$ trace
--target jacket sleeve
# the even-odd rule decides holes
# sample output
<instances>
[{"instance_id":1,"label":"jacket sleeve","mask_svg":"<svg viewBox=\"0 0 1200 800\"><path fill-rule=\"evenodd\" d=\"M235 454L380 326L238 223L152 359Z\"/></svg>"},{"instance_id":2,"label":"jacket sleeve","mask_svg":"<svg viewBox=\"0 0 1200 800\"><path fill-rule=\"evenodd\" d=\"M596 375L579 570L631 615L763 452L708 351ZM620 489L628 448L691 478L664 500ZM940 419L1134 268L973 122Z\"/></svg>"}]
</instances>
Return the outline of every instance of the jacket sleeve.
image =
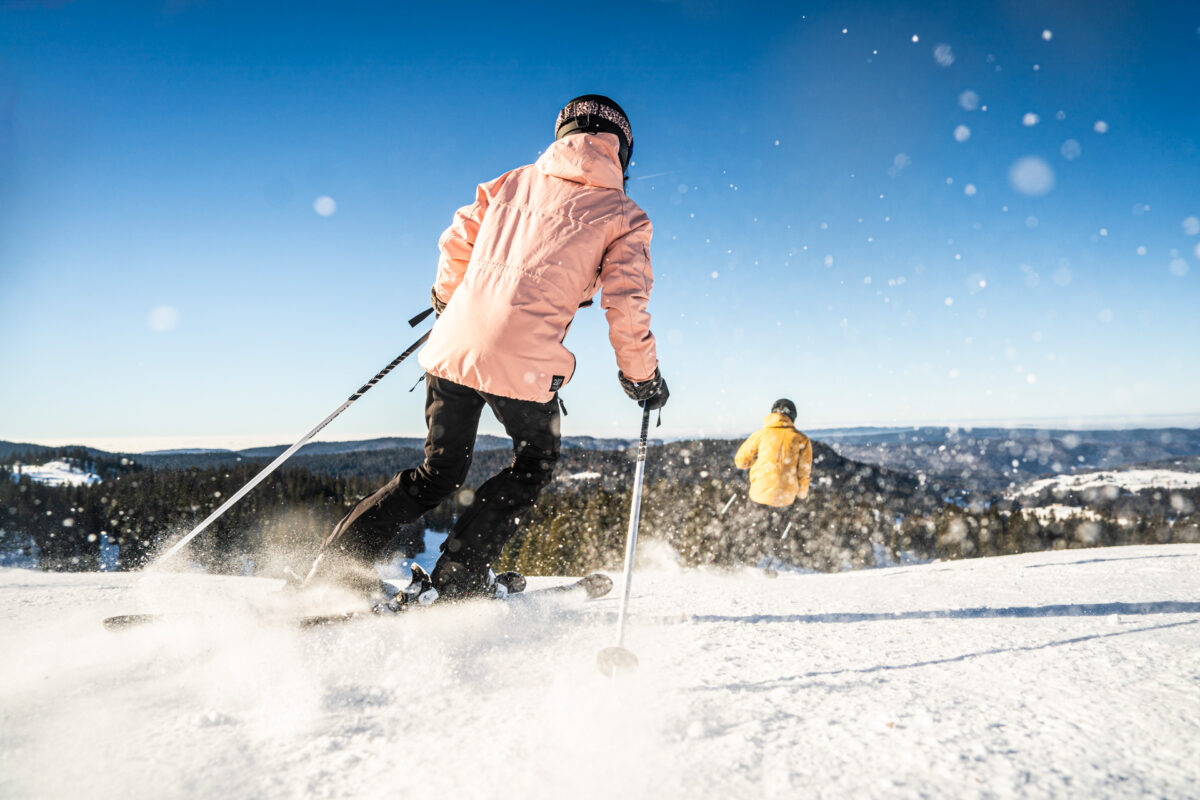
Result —
<instances>
[{"instance_id":1,"label":"jacket sleeve","mask_svg":"<svg viewBox=\"0 0 1200 800\"><path fill-rule=\"evenodd\" d=\"M761 431L753 434L740 446L736 453L734 458L736 467L743 470L748 469L753 465L757 457L757 452Z\"/></svg>"},{"instance_id":2,"label":"jacket sleeve","mask_svg":"<svg viewBox=\"0 0 1200 800\"><path fill-rule=\"evenodd\" d=\"M798 457L797 474L799 485L799 495L801 499L806 498L809 492L810 479L812 468L812 450L811 441L806 437L802 437L802 449Z\"/></svg>"},{"instance_id":3,"label":"jacket sleeve","mask_svg":"<svg viewBox=\"0 0 1200 800\"><path fill-rule=\"evenodd\" d=\"M444 303L448 303L454 292L463 280L477 236L490 203L507 177L508 173L492 181L478 186L474 203L456 210L452 224L441 235L438 243L440 254L433 292Z\"/></svg>"},{"instance_id":4,"label":"jacket sleeve","mask_svg":"<svg viewBox=\"0 0 1200 800\"><path fill-rule=\"evenodd\" d=\"M609 327L609 336L619 368L626 378L636 383L652 378L658 365L655 340L650 328L650 315L647 308L653 280L649 251L652 229L649 218L640 209L636 209L630 230L609 244L601 263L600 277L603 290L601 300Z\"/></svg>"}]
</instances>

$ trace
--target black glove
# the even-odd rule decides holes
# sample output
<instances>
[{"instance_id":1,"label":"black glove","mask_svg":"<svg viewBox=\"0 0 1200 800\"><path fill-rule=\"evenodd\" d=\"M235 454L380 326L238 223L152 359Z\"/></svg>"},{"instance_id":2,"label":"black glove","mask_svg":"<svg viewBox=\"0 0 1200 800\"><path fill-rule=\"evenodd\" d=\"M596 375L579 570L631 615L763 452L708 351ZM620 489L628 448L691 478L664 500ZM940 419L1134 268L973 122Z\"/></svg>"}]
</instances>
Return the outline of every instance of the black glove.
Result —
<instances>
[{"instance_id":1,"label":"black glove","mask_svg":"<svg viewBox=\"0 0 1200 800\"><path fill-rule=\"evenodd\" d=\"M644 407L652 410L662 408L666 403L669 397L669 392L665 381L657 367L652 377L639 383L635 383L626 378L622 372L618 371L618 379L625 393Z\"/></svg>"},{"instance_id":2,"label":"black glove","mask_svg":"<svg viewBox=\"0 0 1200 800\"><path fill-rule=\"evenodd\" d=\"M447 303L440 300L436 293L436 289L431 287L431 303L435 311L436 316L439 316L445 310Z\"/></svg>"}]
</instances>

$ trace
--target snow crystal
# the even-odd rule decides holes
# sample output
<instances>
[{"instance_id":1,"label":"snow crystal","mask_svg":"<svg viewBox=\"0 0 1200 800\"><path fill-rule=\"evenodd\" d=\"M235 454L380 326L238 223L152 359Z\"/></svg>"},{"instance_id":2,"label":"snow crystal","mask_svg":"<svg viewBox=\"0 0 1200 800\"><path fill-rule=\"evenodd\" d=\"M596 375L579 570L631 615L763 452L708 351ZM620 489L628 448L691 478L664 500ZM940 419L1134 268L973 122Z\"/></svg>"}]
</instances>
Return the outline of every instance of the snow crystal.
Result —
<instances>
[{"instance_id":1,"label":"snow crystal","mask_svg":"<svg viewBox=\"0 0 1200 800\"><path fill-rule=\"evenodd\" d=\"M974 90L966 90L961 93L958 100L959 104L964 110L971 111L978 109L980 104L980 97Z\"/></svg>"},{"instance_id":2,"label":"snow crystal","mask_svg":"<svg viewBox=\"0 0 1200 800\"><path fill-rule=\"evenodd\" d=\"M1040 121L1040 117L1037 113L1027 112L1022 116L1022 124L1026 127L1032 127L1037 125Z\"/></svg>"},{"instance_id":3,"label":"snow crystal","mask_svg":"<svg viewBox=\"0 0 1200 800\"><path fill-rule=\"evenodd\" d=\"M319 215L325 217L331 216L336 212L337 208L336 202L331 197L322 195L316 198L313 203L314 211Z\"/></svg>"},{"instance_id":4,"label":"snow crystal","mask_svg":"<svg viewBox=\"0 0 1200 800\"><path fill-rule=\"evenodd\" d=\"M1061 110L1057 111L1055 116L1056 120L1061 121L1065 120L1066 116L1065 112Z\"/></svg>"},{"instance_id":5,"label":"snow crystal","mask_svg":"<svg viewBox=\"0 0 1200 800\"><path fill-rule=\"evenodd\" d=\"M175 307L167 305L161 305L153 309L148 316L148 324L151 329L158 332L164 332L175 328L178 324L180 315L178 311Z\"/></svg>"},{"instance_id":6,"label":"snow crystal","mask_svg":"<svg viewBox=\"0 0 1200 800\"><path fill-rule=\"evenodd\" d=\"M1112 322L1114 314L1110 309L1102 309L1097 316L1099 322L1107 324Z\"/></svg>"},{"instance_id":7,"label":"snow crystal","mask_svg":"<svg viewBox=\"0 0 1200 800\"><path fill-rule=\"evenodd\" d=\"M1183 277L1187 275L1189 268L1187 263L1183 258L1178 258L1171 261L1169 266L1169 270L1171 274L1177 277Z\"/></svg>"},{"instance_id":8,"label":"snow crystal","mask_svg":"<svg viewBox=\"0 0 1200 800\"><path fill-rule=\"evenodd\" d=\"M1056 285L1065 287L1071 283L1072 279L1072 274L1069 268L1065 266L1061 266L1054 274L1053 279Z\"/></svg>"},{"instance_id":9,"label":"snow crystal","mask_svg":"<svg viewBox=\"0 0 1200 800\"><path fill-rule=\"evenodd\" d=\"M964 188L964 193L968 196L974 196L977 192L977 187L973 184L968 183Z\"/></svg>"},{"instance_id":10,"label":"snow crystal","mask_svg":"<svg viewBox=\"0 0 1200 800\"><path fill-rule=\"evenodd\" d=\"M1060 151L1063 157L1069 160L1074 160L1080 157L1082 153L1081 145L1076 139L1068 139L1063 144Z\"/></svg>"},{"instance_id":11,"label":"snow crystal","mask_svg":"<svg viewBox=\"0 0 1200 800\"><path fill-rule=\"evenodd\" d=\"M1053 34L1049 29L1043 29L1041 36L1044 41L1051 41Z\"/></svg>"},{"instance_id":12,"label":"snow crystal","mask_svg":"<svg viewBox=\"0 0 1200 800\"><path fill-rule=\"evenodd\" d=\"M1200 259L1200 243L1197 243L1197 244L1194 251L1197 258L1198 259Z\"/></svg>"},{"instance_id":13,"label":"snow crystal","mask_svg":"<svg viewBox=\"0 0 1200 800\"><path fill-rule=\"evenodd\" d=\"M1039 219L1035 216L1031 215L1025 219L1025 224L1027 228L1033 229L1037 227L1039 223Z\"/></svg>"},{"instance_id":14,"label":"snow crystal","mask_svg":"<svg viewBox=\"0 0 1200 800\"><path fill-rule=\"evenodd\" d=\"M919 36L914 34L911 38L911 42L915 43L919 42Z\"/></svg>"},{"instance_id":15,"label":"snow crystal","mask_svg":"<svg viewBox=\"0 0 1200 800\"><path fill-rule=\"evenodd\" d=\"M967 141L971 135L970 129L967 126L959 124L954 131L954 136L955 140L961 143Z\"/></svg>"},{"instance_id":16,"label":"snow crystal","mask_svg":"<svg viewBox=\"0 0 1200 800\"><path fill-rule=\"evenodd\" d=\"M934 58L938 65L944 68L952 65L955 61L955 57L951 47L946 44L940 44L935 47L933 52Z\"/></svg>"},{"instance_id":17,"label":"snow crystal","mask_svg":"<svg viewBox=\"0 0 1200 800\"><path fill-rule=\"evenodd\" d=\"M1109 128L1108 123L1102 120L1097 120L1093 127L1094 131L1098 133L1103 134L1107 132Z\"/></svg>"},{"instance_id":18,"label":"snow crystal","mask_svg":"<svg viewBox=\"0 0 1200 800\"><path fill-rule=\"evenodd\" d=\"M1009 170L1008 177L1013 188L1022 193L1031 196L1038 196L1043 195L1053 189L1055 182L1055 173L1048 163L1038 156L1024 156L1013 163Z\"/></svg>"},{"instance_id":19,"label":"snow crystal","mask_svg":"<svg viewBox=\"0 0 1200 800\"><path fill-rule=\"evenodd\" d=\"M1182 225L1183 230L1186 235L1193 236L1200 234L1200 218L1193 216L1189 216L1183 220Z\"/></svg>"},{"instance_id":20,"label":"snow crystal","mask_svg":"<svg viewBox=\"0 0 1200 800\"><path fill-rule=\"evenodd\" d=\"M1147 253L1147 248L1144 246L1140 246L1136 249L1136 253L1140 256L1145 256Z\"/></svg>"}]
</instances>

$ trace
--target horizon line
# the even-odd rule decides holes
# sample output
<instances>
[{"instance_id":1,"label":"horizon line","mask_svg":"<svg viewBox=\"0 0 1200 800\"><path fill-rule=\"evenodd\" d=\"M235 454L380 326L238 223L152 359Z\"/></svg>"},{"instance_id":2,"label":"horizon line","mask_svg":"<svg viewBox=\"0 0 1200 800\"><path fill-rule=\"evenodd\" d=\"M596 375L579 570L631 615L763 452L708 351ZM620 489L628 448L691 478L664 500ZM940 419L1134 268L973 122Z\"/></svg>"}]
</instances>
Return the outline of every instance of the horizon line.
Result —
<instances>
[{"instance_id":1,"label":"horizon line","mask_svg":"<svg viewBox=\"0 0 1200 800\"><path fill-rule=\"evenodd\" d=\"M818 427L796 426L812 434L847 432L857 430L891 431L942 428L961 430L992 428L1019 430L1159 430L1173 428L1200 429L1200 413L1170 414L1076 417L1039 417L1001 420L995 419L974 420L867 423ZM286 447L296 441L277 434L220 434L178 435L169 434L154 436L31 437L25 440L0 435L0 441L44 447L90 447L108 452L141 455L162 451L203 450L236 452L266 447ZM663 441L711 438L735 438L748 436L753 429L696 431L653 437ZM425 432L411 433L364 434L356 437L317 437L308 443L359 442L381 439L425 439ZM575 433L562 438L637 439L609 434ZM502 434L480 433L504 438Z\"/></svg>"}]
</instances>

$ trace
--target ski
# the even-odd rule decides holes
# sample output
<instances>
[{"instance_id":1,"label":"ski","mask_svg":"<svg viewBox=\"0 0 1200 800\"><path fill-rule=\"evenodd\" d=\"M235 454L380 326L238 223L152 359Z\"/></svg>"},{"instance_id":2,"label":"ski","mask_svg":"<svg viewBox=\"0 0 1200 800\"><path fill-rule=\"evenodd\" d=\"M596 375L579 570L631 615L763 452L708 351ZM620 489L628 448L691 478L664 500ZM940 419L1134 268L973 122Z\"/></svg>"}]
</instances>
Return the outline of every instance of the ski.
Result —
<instances>
[{"instance_id":1,"label":"ski","mask_svg":"<svg viewBox=\"0 0 1200 800\"><path fill-rule=\"evenodd\" d=\"M530 590L525 589L525 578L518 573L503 573L497 577L497 582L505 587L505 591L493 597L451 602L504 601L521 599L534 600L538 598L582 594L585 600L593 600L608 595L614 583L606 574L596 572L567 583ZM363 619L396 616L427 605L419 600L421 590L410 591L410 587L397 590L397 597L405 597L404 601L395 604L386 611L383 603L370 610L357 610L331 614L313 614L281 617L285 622L305 628L333 625ZM201 615L162 613L136 613L108 617L103 620L104 628L111 630L121 630L180 618L194 618ZM417 567L420 573L414 576L415 587L427 586L425 572Z\"/></svg>"}]
</instances>

